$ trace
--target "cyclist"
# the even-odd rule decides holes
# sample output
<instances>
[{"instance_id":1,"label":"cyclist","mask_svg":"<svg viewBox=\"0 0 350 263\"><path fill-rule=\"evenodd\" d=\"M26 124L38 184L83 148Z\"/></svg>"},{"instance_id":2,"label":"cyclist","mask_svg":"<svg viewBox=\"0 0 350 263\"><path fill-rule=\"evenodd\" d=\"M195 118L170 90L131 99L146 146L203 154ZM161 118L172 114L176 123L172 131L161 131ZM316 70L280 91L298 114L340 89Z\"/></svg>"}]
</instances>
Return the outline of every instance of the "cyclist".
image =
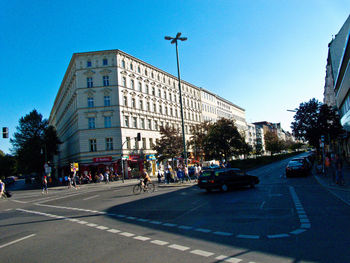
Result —
<instances>
[{"instance_id":1,"label":"cyclist","mask_svg":"<svg viewBox=\"0 0 350 263\"><path fill-rule=\"evenodd\" d=\"M5 184L0 178L0 198L4 197L2 196L4 195L5 197Z\"/></svg>"},{"instance_id":2,"label":"cyclist","mask_svg":"<svg viewBox=\"0 0 350 263\"><path fill-rule=\"evenodd\" d=\"M147 187L147 182L151 182L151 180L146 170L147 169L143 169L143 173L142 171L141 175L143 179L143 187Z\"/></svg>"}]
</instances>

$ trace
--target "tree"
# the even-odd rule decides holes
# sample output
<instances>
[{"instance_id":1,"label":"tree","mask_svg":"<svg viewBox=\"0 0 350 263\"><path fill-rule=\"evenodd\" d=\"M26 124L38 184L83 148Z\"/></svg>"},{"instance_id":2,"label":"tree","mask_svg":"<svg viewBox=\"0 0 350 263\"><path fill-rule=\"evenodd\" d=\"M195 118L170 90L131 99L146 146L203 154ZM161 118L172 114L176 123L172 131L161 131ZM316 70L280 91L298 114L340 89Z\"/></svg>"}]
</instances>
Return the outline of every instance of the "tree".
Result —
<instances>
[{"instance_id":1,"label":"tree","mask_svg":"<svg viewBox=\"0 0 350 263\"><path fill-rule=\"evenodd\" d=\"M220 160L225 159L226 161L233 156L238 156L242 153L245 146L245 142L244 139L239 132L233 120L222 118L216 122L209 125L208 133L203 141L203 145L205 153L206 159L216 159Z\"/></svg>"},{"instance_id":2,"label":"tree","mask_svg":"<svg viewBox=\"0 0 350 263\"><path fill-rule=\"evenodd\" d=\"M18 167L18 171L22 173L30 173L34 172L41 173L44 169L43 167L45 160L50 161L52 160L54 154L56 154L60 143L56 131L53 127L48 125L48 121L45 119L34 109L34 110L19 120L19 126L15 129L17 130L14 135L14 139L9 140L14 148L12 150L17 160Z\"/></svg>"},{"instance_id":3,"label":"tree","mask_svg":"<svg viewBox=\"0 0 350 263\"><path fill-rule=\"evenodd\" d=\"M281 151L281 143L278 137L275 133L271 131L267 131L264 135L265 143L266 150L270 152L271 154L272 155Z\"/></svg>"},{"instance_id":4,"label":"tree","mask_svg":"<svg viewBox=\"0 0 350 263\"><path fill-rule=\"evenodd\" d=\"M0 155L0 179L3 179L7 177L15 174L16 168L16 161L14 157L10 155L6 154L8 155Z\"/></svg>"},{"instance_id":5,"label":"tree","mask_svg":"<svg viewBox=\"0 0 350 263\"><path fill-rule=\"evenodd\" d=\"M292 122L291 127L296 138L304 141L308 141L310 145L318 149L319 147L319 141L322 135L325 136L325 140L328 142L329 139L336 138L344 132L340 124L339 116L335 110L328 106L319 102L314 98L309 101L310 102L301 103L294 117L295 122Z\"/></svg>"},{"instance_id":6,"label":"tree","mask_svg":"<svg viewBox=\"0 0 350 263\"><path fill-rule=\"evenodd\" d=\"M188 146L192 149L195 159L199 159L203 157L205 155L204 146L204 141L208 133L209 127L210 125L208 121L201 123L192 127L191 128L191 133L192 135L189 141Z\"/></svg>"},{"instance_id":7,"label":"tree","mask_svg":"<svg viewBox=\"0 0 350 263\"><path fill-rule=\"evenodd\" d=\"M160 161L171 158L172 159L176 157L180 157L183 152L183 144L182 137L178 129L176 129L173 127L167 126L165 127L161 126L160 129L161 138L156 140L156 142L152 149L156 151L156 153L157 159Z\"/></svg>"}]
</instances>

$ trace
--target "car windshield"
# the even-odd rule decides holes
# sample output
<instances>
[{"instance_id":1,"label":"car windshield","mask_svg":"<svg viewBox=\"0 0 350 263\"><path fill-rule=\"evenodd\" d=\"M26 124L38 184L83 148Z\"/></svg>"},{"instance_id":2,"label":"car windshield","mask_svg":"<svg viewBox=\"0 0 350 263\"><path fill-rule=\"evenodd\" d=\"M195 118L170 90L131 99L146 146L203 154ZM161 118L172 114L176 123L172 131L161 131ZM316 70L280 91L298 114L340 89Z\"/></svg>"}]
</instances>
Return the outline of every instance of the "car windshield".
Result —
<instances>
[{"instance_id":1,"label":"car windshield","mask_svg":"<svg viewBox=\"0 0 350 263\"><path fill-rule=\"evenodd\" d=\"M290 161L288 164L288 166L295 166L293 167L298 166L302 166L302 163L301 162L297 160L292 160L294 161Z\"/></svg>"}]
</instances>

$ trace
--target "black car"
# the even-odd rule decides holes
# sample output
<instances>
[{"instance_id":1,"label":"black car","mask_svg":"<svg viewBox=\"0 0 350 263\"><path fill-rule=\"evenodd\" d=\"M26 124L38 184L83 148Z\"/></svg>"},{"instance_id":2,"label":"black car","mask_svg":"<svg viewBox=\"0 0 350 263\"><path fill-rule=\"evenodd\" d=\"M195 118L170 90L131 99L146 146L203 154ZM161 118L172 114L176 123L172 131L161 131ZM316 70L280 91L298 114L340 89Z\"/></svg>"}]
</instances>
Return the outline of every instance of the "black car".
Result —
<instances>
[{"instance_id":1,"label":"black car","mask_svg":"<svg viewBox=\"0 0 350 263\"><path fill-rule=\"evenodd\" d=\"M308 162L304 159L300 158L301 159L297 158L299 159L294 159L290 161L286 167L286 177L307 176L310 172L311 168Z\"/></svg>"},{"instance_id":2,"label":"black car","mask_svg":"<svg viewBox=\"0 0 350 263\"><path fill-rule=\"evenodd\" d=\"M212 169L204 170L199 177L198 182L198 186L202 189L206 189L208 192L214 189L219 189L225 192L230 188L246 186L254 187L259 181L258 177L250 175L245 173L239 169L235 168L222 168L220 169Z\"/></svg>"}]
</instances>

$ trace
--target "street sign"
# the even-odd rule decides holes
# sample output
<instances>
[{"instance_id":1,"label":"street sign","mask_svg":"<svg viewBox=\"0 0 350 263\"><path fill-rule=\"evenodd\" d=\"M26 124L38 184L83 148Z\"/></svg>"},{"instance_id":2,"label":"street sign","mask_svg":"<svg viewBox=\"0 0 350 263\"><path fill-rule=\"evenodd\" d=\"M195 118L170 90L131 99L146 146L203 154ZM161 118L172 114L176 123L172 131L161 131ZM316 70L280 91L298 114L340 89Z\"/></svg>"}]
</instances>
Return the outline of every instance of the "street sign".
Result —
<instances>
[{"instance_id":1,"label":"street sign","mask_svg":"<svg viewBox=\"0 0 350 263\"><path fill-rule=\"evenodd\" d=\"M51 173L51 168L46 162L44 165L45 173L47 174Z\"/></svg>"},{"instance_id":2,"label":"street sign","mask_svg":"<svg viewBox=\"0 0 350 263\"><path fill-rule=\"evenodd\" d=\"M71 172L74 172L79 171L79 163L77 163L73 162L73 164L72 162L70 166L71 168Z\"/></svg>"}]
</instances>

